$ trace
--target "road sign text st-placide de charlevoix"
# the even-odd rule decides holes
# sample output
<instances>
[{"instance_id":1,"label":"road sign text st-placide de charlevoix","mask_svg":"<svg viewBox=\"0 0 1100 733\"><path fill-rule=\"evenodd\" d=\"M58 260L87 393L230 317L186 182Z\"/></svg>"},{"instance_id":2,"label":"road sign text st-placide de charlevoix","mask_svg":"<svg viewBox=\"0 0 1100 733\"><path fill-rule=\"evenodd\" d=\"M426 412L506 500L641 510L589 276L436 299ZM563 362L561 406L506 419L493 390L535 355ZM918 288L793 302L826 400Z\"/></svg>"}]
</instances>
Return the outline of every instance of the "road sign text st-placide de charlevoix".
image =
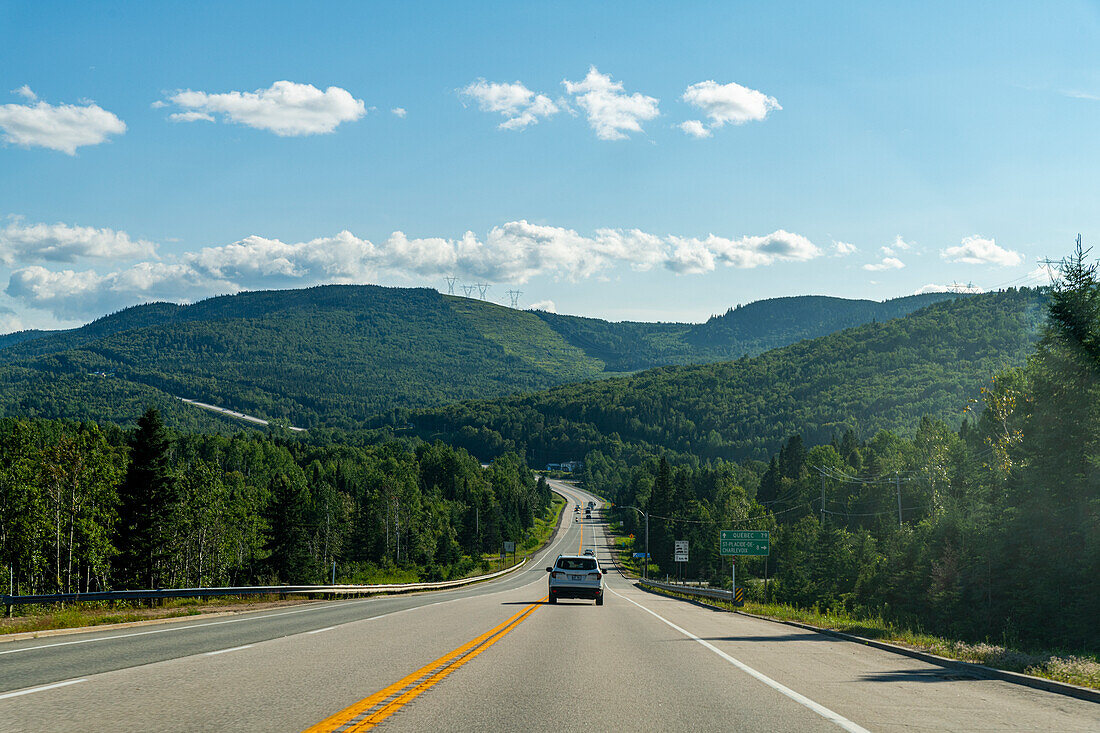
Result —
<instances>
[{"instance_id":1,"label":"road sign text st-placide de charlevoix","mask_svg":"<svg viewBox=\"0 0 1100 733\"><path fill-rule=\"evenodd\" d=\"M720 534L720 554L726 556L768 556L770 549L770 532L766 530L723 530Z\"/></svg>"}]
</instances>

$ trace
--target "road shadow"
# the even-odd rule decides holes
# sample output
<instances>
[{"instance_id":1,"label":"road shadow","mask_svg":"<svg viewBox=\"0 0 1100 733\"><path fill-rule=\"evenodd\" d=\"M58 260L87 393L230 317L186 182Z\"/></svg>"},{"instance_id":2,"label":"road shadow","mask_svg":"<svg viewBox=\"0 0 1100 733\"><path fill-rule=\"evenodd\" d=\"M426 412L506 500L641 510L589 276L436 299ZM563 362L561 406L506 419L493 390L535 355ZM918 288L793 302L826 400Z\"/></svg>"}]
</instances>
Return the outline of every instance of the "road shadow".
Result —
<instances>
[{"instance_id":1,"label":"road shadow","mask_svg":"<svg viewBox=\"0 0 1100 733\"><path fill-rule=\"evenodd\" d=\"M896 670L864 675L860 678L865 681L876 682L944 682L967 681L981 681L985 679L978 675L955 669L945 668L931 668L930 669Z\"/></svg>"},{"instance_id":2,"label":"road shadow","mask_svg":"<svg viewBox=\"0 0 1100 733\"><path fill-rule=\"evenodd\" d=\"M501 605L514 606L549 605L570 606L589 606L594 605L594 601L581 599L565 601L560 599L556 604L550 604L547 600L539 601L521 601L501 602Z\"/></svg>"}]
</instances>

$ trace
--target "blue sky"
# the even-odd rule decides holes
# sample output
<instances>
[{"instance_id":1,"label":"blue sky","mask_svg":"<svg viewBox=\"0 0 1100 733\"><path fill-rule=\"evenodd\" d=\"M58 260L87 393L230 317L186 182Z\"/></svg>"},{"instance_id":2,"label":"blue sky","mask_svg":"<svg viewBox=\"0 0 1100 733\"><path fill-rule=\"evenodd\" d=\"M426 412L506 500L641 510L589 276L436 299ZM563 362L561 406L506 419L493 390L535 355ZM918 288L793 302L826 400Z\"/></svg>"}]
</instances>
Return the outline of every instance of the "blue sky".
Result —
<instances>
[{"instance_id":1,"label":"blue sky","mask_svg":"<svg viewBox=\"0 0 1100 733\"><path fill-rule=\"evenodd\" d=\"M490 300L522 289L521 304L613 319L697 320L759 298L808 293L882 299L959 281L985 288L1046 281L1035 260L1067 253L1078 231L1088 245L1099 232L1100 13L1095 3L884 4L582 3L327 3L321 8L278 3L0 3L0 330L73 325L133 303L159 299L183 301L236 290L354 281L445 288L444 275L491 284Z\"/></svg>"}]
</instances>

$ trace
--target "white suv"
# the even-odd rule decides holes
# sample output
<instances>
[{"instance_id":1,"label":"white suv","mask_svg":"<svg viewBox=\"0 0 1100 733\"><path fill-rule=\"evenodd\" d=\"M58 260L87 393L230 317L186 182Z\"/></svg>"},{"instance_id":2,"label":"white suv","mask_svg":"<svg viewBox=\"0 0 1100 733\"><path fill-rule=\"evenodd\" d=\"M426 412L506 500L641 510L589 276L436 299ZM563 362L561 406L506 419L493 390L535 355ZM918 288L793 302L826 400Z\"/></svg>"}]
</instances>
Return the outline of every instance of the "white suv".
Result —
<instances>
[{"instance_id":1,"label":"white suv","mask_svg":"<svg viewBox=\"0 0 1100 733\"><path fill-rule=\"evenodd\" d=\"M594 557L582 555L559 555L553 567L545 568L549 574L549 603L555 604L558 598L589 598L595 600L596 605L603 605L604 597L602 585L602 577L606 571L602 570Z\"/></svg>"}]
</instances>

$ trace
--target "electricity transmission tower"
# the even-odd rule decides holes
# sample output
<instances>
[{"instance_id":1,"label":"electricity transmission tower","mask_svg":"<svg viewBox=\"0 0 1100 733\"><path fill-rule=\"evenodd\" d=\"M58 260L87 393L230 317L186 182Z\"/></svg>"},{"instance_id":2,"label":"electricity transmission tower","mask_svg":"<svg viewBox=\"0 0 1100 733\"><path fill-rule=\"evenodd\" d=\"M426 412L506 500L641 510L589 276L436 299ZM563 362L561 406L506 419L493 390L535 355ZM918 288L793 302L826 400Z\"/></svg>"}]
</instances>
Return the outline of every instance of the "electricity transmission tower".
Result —
<instances>
[{"instance_id":1,"label":"electricity transmission tower","mask_svg":"<svg viewBox=\"0 0 1100 733\"><path fill-rule=\"evenodd\" d=\"M519 298L523 291L515 290L508 290L507 293L509 295L511 302L511 307L514 309L518 307Z\"/></svg>"},{"instance_id":2,"label":"electricity transmission tower","mask_svg":"<svg viewBox=\"0 0 1100 733\"><path fill-rule=\"evenodd\" d=\"M465 297L470 298L475 286L463 284L461 286L464 292Z\"/></svg>"},{"instance_id":3,"label":"electricity transmission tower","mask_svg":"<svg viewBox=\"0 0 1100 733\"><path fill-rule=\"evenodd\" d=\"M444 278L447 283L449 295L454 295L454 288L457 277L455 276L449 276Z\"/></svg>"},{"instance_id":4,"label":"electricity transmission tower","mask_svg":"<svg viewBox=\"0 0 1100 733\"><path fill-rule=\"evenodd\" d=\"M484 283L477 283L476 286L479 291L480 295L480 299L485 300L486 295L492 284Z\"/></svg>"}]
</instances>

